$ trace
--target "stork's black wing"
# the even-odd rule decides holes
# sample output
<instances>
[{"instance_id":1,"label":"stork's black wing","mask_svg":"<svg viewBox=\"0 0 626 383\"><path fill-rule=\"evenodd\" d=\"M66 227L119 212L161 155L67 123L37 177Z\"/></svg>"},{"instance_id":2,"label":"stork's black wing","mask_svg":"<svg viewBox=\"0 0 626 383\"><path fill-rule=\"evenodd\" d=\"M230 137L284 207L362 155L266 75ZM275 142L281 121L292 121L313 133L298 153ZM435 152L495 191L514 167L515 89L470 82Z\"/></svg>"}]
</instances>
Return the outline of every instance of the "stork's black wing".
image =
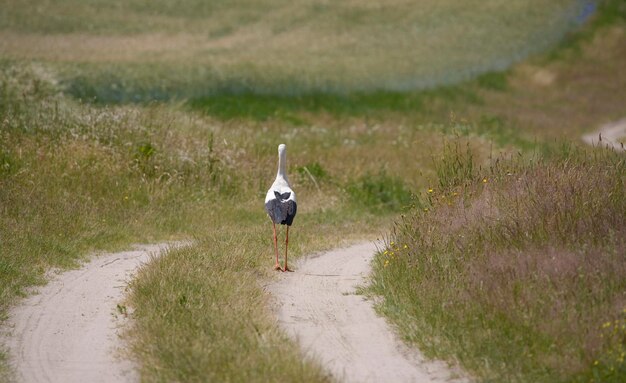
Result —
<instances>
[{"instance_id":1,"label":"stork's black wing","mask_svg":"<svg viewBox=\"0 0 626 383\"><path fill-rule=\"evenodd\" d=\"M297 211L297 205L295 201L288 199L292 193L288 192L281 194L275 191L274 193L276 198L269 201L265 204L265 208L272 221L275 223L280 224L292 225L295 216Z\"/></svg>"}]
</instances>

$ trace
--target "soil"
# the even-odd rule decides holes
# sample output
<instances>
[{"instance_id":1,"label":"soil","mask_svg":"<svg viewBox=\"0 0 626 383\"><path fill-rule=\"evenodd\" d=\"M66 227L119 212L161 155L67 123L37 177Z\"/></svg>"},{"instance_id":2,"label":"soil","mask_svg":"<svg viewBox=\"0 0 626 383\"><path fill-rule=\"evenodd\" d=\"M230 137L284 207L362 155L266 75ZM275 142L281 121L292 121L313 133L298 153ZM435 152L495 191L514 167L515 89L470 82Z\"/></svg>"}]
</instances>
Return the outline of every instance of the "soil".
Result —
<instances>
[{"instance_id":1,"label":"soil","mask_svg":"<svg viewBox=\"0 0 626 383\"><path fill-rule=\"evenodd\" d=\"M583 136L582 140L589 145L596 146L600 145L615 148L613 149L622 151L626 150L625 146L626 142L626 118L603 125L598 131Z\"/></svg>"},{"instance_id":2,"label":"soil","mask_svg":"<svg viewBox=\"0 0 626 383\"><path fill-rule=\"evenodd\" d=\"M49 283L39 289L38 293L31 295L11 310L2 335L8 348L9 362L19 382L62 382L66 383L93 382L134 382L139 381L136 365L124 356L123 348L124 344L120 336L126 321L126 309L123 303L128 282L139 267L161 253L169 244L161 244L136 246L135 250L95 256L80 268L53 275Z\"/></svg>"},{"instance_id":3,"label":"soil","mask_svg":"<svg viewBox=\"0 0 626 383\"><path fill-rule=\"evenodd\" d=\"M438 361L428 361L416 350L409 349L401 343L392 329L374 310L374 302L357 293L357 287L365 284L370 271L370 263L376 251L375 243L364 243L296 261L293 273L281 273L276 282L269 286L275 305L274 309L280 326L299 344L306 355L320 361L336 380L348 382L464 382L470 381L458 370L451 368L445 363Z\"/></svg>"}]
</instances>

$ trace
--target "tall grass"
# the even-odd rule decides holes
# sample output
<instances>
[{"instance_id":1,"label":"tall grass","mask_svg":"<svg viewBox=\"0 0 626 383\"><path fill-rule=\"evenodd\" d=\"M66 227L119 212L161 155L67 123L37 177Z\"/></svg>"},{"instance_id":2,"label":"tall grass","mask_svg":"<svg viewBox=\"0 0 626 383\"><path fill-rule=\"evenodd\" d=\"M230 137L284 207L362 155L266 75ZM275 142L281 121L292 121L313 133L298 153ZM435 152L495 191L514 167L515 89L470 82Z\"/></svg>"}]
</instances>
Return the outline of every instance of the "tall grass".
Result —
<instances>
[{"instance_id":1,"label":"tall grass","mask_svg":"<svg viewBox=\"0 0 626 383\"><path fill-rule=\"evenodd\" d=\"M178 216L192 205L189 200L204 200L229 187L228 178L224 174L225 167L211 147L212 132L201 130L189 121L177 131L162 130L175 115L154 109L144 114L130 108L88 108L67 102L56 90L54 83L39 66L29 68L8 67L0 73L0 158L2 162L0 173L1 226L0 261L3 282L0 287L0 309L3 313L23 287L41 280L42 271L50 267L71 265L78 257L95 248L111 248L130 239L146 241L165 235L173 235L191 225L202 214L194 214L187 225ZM192 139L184 130L199 132Z\"/></svg>"},{"instance_id":2,"label":"tall grass","mask_svg":"<svg viewBox=\"0 0 626 383\"><path fill-rule=\"evenodd\" d=\"M439 186L431 187L422 198L430 206L414 210L397 223L384 252L376 258L371 291L386 297L379 309L391 318L407 341L417 344L431 355L456 359L482 380L531 382L584 381L619 382L625 377L623 320L626 313L626 258L626 159L619 154L607 149L582 150L569 147L547 159L539 157L529 162L519 158L496 160L489 168L478 168L471 158L453 146L442 165Z\"/></svg>"}]
</instances>

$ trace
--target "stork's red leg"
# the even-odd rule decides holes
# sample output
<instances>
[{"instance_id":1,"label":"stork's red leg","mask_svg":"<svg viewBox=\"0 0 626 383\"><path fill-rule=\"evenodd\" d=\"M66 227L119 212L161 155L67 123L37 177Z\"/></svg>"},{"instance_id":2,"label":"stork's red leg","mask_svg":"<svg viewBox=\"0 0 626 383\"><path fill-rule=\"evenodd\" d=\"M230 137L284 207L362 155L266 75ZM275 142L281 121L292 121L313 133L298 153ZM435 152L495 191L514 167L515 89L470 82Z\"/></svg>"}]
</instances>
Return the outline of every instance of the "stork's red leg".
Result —
<instances>
[{"instance_id":1,"label":"stork's red leg","mask_svg":"<svg viewBox=\"0 0 626 383\"><path fill-rule=\"evenodd\" d=\"M276 262L274 268L274 270L282 270L282 269L279 264L278 256L277 237L276 226L274 222L273 223L273 240L275 251L276 258Z\"/></svg>"},{"instance_id":2,"label":"stork's red leg","mask_svg":"<svg viewBox=\"0 0 626 383\"><path fill-rule=\"evenodd\" d=\"M285 271L283 272L288 271L290 272L294 270L292 270L288 268L287 259L288 243L288 239L289 227L287 224L286 228L286 232L285 247L285 267L281 270Z\"/></svg>"}]
</instances>

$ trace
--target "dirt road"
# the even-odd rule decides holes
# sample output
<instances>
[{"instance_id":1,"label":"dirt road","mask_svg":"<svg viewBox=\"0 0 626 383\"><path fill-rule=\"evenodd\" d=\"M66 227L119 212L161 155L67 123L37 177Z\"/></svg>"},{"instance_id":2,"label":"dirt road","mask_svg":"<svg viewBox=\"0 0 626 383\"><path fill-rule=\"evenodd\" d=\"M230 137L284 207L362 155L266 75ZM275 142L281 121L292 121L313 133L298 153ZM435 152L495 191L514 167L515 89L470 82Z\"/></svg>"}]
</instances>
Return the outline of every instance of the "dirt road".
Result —
<instances>
[{"instance_id":1,"label":"dirt road","mask_svg":"<svg viewBox=\"0 0 626 383\"><path fill-rule=\"evenodd\" d=\"M166 248L166 243L146 246L138 246L136 250L98 256L78 269L55 275L48 284L42 287L38 293L27 298L17 307L11 310L4 336L9 349L10 363L15 370L18 382L62 382L66 383L91 382L134 382L139 380L133 364L121 355L121 342L119 331L124 322L123 307L116 307L122 302L127 283L136 269Z\"/></svg>"},{"instance_id":2,"label":"dirt road","mask_svg":"<svg viewBox=\"0 0 626 383\"><path fill-rule=\"evenodd\" d=\"M604 125L596 132L584 135L582 138L584 142L590 145L599 145L612 147L616 150L626 150L625 143L626 145L626 118L610 123Z\"/></svg>"},{"instance_id":3,"label":"dirt road","mask_svg":"<svg viewBox=\"0 0 626 383\"><path fill-rule=\"evenodd\" d=\"M53 276L49 283L12 310L2 337L9 350L10 361L19 382L135 382L139 380L136 366L123 355L123 343L119 333L125 321L122 304L127 284L135 270L169 245L163 244L138 247L132 251L97 256L77 270L72 270ZM439 362L426 362L419 353L408 349L398 341L384 319L376 315L370 302L355 293L355 287L366 282L375 248L371 242L304 259L296 263L296 273L282 273L270 289L276 298L276 309L280 323L288 333L299 341L305 352L319 359L337 379L349 382L466 382L464 378L455 377L446 364Z\"/></svg>"},{"instance_id":4,"label":"dirt road","mask_svg":"<svg viewBox=\"0 0 626 383\"><path fill-rule=\"evenodd\" d=\"M456 376L445 363L425 361L418 351L408 349L397 340L389 325L375 313L372 302L355 293L355 288L366 283L370 268L370 262L376 250L374 243L365 243L346 248L336 250L296 262L294 273L284 273L268 288L274 297L279 323L289 335L297 340L306 354L318 359L341 382L466 382L467 379Z\"/></svg>"}]
</instances>

